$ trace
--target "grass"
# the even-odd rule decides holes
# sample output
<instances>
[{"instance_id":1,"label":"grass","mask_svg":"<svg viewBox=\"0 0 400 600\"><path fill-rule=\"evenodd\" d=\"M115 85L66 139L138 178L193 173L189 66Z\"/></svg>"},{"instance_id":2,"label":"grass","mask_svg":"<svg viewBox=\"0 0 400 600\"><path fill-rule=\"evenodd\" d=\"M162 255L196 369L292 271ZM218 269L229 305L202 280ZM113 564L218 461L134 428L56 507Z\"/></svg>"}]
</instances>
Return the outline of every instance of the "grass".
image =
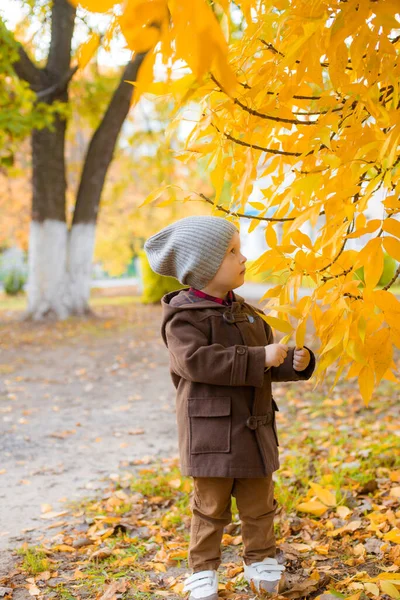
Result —
<instances>
[{"instance_id":1,"label":"grass","mask_svg":"<svg viewBox=\"0 0 400 600\"><path fill-rule=\"evenodd\" d=\"M359 558L353 551L375 534L369 528L378 514L380 527L383 503L389 502L386 515L390 516L390 488L399 484L389 477L400 467L400 458L396 453L398 438L390 427L394 407L394 385L380 386L380 396L373 399L367 411L358 399L342 405L349 408L345 420L340 410L325 408L321 393L308 390L302 398L293 387L285 391L285 407L280 416L281 468L274 473L275 495L279 509L275 517L274 528L278 543L287 548L314 544L311 551L299 551L298 559L290 558L290 573L301 573L304 568L324 579L327 567L335 569L331 580L322 584L318 593L325 591L346 599L350 593L347 588L349 577L355 577L358 585L371 584L369 578L388 569L393 563L389 543L383 557L369 556ZM112 584L128 581L128 589L120 597L147 600L163 596L178 600L186 573L191 511L189 502L192 489L191 478L182 476L176 459L165 459L112 483L104 496L75 503L76 517L90 520L89 537L93 544L77 553L55 554L60 563L56 569L67 574L68 582L53 589L56 593L54 600L68 600L80 598L94 598L106 593ZM228 584L223 598L250 598L244 586L241 571L228 574L232 565L240 565L243 547L235 532L231 542L227 536L226 563L220 568L221 582ZM336 506L329 506L323 515L305 514L299 507L299 503L310 500L310 482L318 484L336 496ZM339 528L337 507L350 507L350 520L358 519L363 527L331 537L332 530ZM45 555L37 549L23 551L25 570L32 575L47 567ZM91 554L99 548L108 548L113 554L103 559L92 558ZM69 544L77 534L76 521L64 533ZM369 481L376 481L376 492L360 493L360 489ZM238 522L236 500L232 496L232 522ZM347 382L340 393L344 399L351 395ZM388 519L382 535L396 526ZM75 579L69 576L78 569L83 576ZM124 522L132 523L133 530L124 528ZM322 562L314 559L320 558L319 547L325 556ZM297 414L295 418L287 408L292 406ZM340 425L345 422L349 428L341 432ZM365 502L366 496L371 499L371 509Z\"/></svg>"},{"instance_id":2,"label":"grass","mask_svg":"<svg viewBox=\"0 0 400 600\"><path fill-rule=\"evenodd\" d=\"M141 303L141 296L137 295L131 295L127 296L91 296L89 303L91 307L96 307L108 305L111 306L123 306L125 305ZM0 293L0 311L25 311L27 308L27 298L25 294L22 294L14 296L8 296L4 293Z\"/></svg>"},{"instance_id":3,"label":"grass","mask_svg":"<svg viewBox=\"0 0 400 600\"><path fill-rule=\"evenodd\" d=\"M23 561L21 567L27 574L32 575L36 575L45 571L50 570L51 564L46 555L40 548L36 547L24 547L17 550L17 554L23 558Z\"/></svg>"}]
</instances>

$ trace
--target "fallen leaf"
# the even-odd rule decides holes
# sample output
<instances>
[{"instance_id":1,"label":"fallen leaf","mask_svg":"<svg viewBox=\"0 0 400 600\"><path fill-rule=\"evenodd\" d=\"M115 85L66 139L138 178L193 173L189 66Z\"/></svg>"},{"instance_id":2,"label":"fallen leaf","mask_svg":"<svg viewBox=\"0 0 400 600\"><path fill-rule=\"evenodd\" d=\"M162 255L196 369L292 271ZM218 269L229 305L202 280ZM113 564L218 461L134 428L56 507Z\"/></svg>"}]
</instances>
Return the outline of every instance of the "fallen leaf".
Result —
<instances>
[{"instance_id":1,"label":"fallen leaf","mask_svg":"<svg viewBox=\"0 0 400 600\"><path fill-rule=\"evenodd\" d=\"M297 505L296 509L301 512L304 512L316 515L317 516L321 516L327 511L328 507L319 501L315 500L301 503Z\"/></svg>"},{"instance_id":2,"label":"fallen leaf","mask_svg":"<svg viewBox=\"0 0 400 600\"><path fill-rule=\"evenodd\" d=\"M383 536L384 540L393 542L397 544L400 544L400 531L398 528L394 528Z\"/></svg>"},{"instance_id":3,"label":"fallen leaf","mask_svg":"<svg viewBox=\"0 0 400 600\"><path fill-rule=\"evenodd\" d=\"M383 592L388 595L395 600L396 600L400 599L400 593L393 583L392 583L388 581L380 581L380 587Z\"/></svg>"},{"instance_id":4,"label":"fallen leaf","mask_svg":"<svg viewBox=\"0 0 400 600\"><path fill-rule=\"evenodd\" d=\"M54 511L50 511L43 514L42 514L40 518L43 519L50 519L57 518L61 516L67 515L70 512L67 510L58 512Z\"/></svg>"},{"instance_id":5,"label":"fallen leaf","mask_svg":"<svg viewBox=\"0 0 400 600\"><path fill-rule=\"evenodd\" d=\"M296 550L296 551L301 553L308 552L312 550L312 547L307 544L301 543L292 542L290 545L292 549Z\"/></svg>"},{"instance_id":6,"label":"fallen leaf","mask_svg":"<svg viewBox=\"0 0 400 600\"><path fill-rule=\"evenodd\" d=\"M346 506L342 505L336 508L336 511L340 518L345 519L353 512Z\"/></svg>"},{"instance_id":7,"label":"fallen leaf","mask_svg":"<svg viewBox=\"0 0 400 600\"><path fill-rule=\"evenodd\" d=\"M336 497L332 492L318 484L310 481L310 486L317 497L326 505L331 507L336 506Z\"/></svg>"},{"instance_id":8,"label":"fallen leaf","mask_svg":"<svg viewBox=\"0 0 400 600\"><path fill-rule=\"evenodd\" d=\"M400 498L400 486L396 486L396 487L391 488L388 495L393 496L397 498Z\"/></svg>"},{"instance_id":9,"label":"fallen leaf","mask_svg":"<svg viewBox=\"0 0 400 600\"><path fill-rule=\"evenodd\" d=\"M108 585L104 592L100 597L99 600L116 600L118 594L122 594L126 592L129 586L128 582L125 580L118 580L120 581L115 581Z\"/></svg>"}]
</instances>

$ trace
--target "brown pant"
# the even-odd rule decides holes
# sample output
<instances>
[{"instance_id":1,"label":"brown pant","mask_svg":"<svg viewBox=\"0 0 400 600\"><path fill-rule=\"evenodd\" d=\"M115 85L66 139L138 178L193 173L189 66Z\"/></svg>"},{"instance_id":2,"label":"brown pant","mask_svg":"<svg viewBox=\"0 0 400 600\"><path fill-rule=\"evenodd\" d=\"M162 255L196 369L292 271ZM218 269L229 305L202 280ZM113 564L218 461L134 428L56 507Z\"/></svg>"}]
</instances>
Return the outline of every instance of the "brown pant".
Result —
<instances>
[{"instance_id":1,"label":"brown pant","mask_svg":"<svg viewBox=\"0 0 400 600\"><path fill-rule=\"evenodd\" d=\"M274 482L271 475L261 478L249 478L193 477L193 491L190 504L192 512L191 529L188 560L190 568L195 572L211 569L217 570L221 562L221 543L224 527L231 522L231 494L235 497L241 523L241 530L244 548L243 559L246 564L261 561L266 557L275 557L276 553L275 538L273 524L277 503L274 497Z\"/></svg>"}]
</instances>

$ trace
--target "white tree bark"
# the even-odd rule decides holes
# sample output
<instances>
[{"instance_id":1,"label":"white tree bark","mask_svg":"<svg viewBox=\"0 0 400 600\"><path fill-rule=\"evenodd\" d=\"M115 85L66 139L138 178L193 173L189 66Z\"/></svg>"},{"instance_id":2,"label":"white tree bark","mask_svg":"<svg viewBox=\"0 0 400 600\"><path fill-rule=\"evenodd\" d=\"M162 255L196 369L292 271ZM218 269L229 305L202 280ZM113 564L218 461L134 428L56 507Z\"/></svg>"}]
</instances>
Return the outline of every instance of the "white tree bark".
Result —
<instances>
[{"instance_id":1,"label":"white tree bark","mask_svg":"<svg viewBox=\"0 0 400 600\"><path fill-rule=\"evenodd\" d=\"M71 229L69 236L69 242L67 262L68 285L70 314L82 315L89 312L89 307L90 287L92 272L92 266L95 238L95 233L96 227L94 223L82 223L74 225Z\"/></svg>"},{"instance_id":2,"label":"white tree bark","mask_svg":"<svg viewBox=\"0 0 400 600\"><path fill-rule=\"evenodd\" d=\"M71 315L82 315L90 312L89 305L90 285L95 234L95 224L76 224L69 232L65 222L50 219L40 223L32 220L30 229L27 294L28 298L28 310L27 317L40 320L53 315L58 319L64 319Z\"/></svg>"}]
</instances>

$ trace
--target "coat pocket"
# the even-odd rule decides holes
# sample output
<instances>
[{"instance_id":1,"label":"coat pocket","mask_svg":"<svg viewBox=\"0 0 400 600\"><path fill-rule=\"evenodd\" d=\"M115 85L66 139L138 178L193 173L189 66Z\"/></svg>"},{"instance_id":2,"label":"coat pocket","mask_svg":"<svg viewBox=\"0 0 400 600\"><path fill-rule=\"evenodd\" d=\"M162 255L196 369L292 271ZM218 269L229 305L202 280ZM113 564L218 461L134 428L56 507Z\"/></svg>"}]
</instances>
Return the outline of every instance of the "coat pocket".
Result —
<instances>
[{"instance_id":1,"label":"coat pocket","mask_svg":"<svg viewBox=\"0 0 400 600\"><path fill-rule=\"evenodd\" d=\"M190 454L215 453L227 453L231 451L231 397L196 397L188 398L188 410L190 426Z\"/></svg>"}]
</instances>

